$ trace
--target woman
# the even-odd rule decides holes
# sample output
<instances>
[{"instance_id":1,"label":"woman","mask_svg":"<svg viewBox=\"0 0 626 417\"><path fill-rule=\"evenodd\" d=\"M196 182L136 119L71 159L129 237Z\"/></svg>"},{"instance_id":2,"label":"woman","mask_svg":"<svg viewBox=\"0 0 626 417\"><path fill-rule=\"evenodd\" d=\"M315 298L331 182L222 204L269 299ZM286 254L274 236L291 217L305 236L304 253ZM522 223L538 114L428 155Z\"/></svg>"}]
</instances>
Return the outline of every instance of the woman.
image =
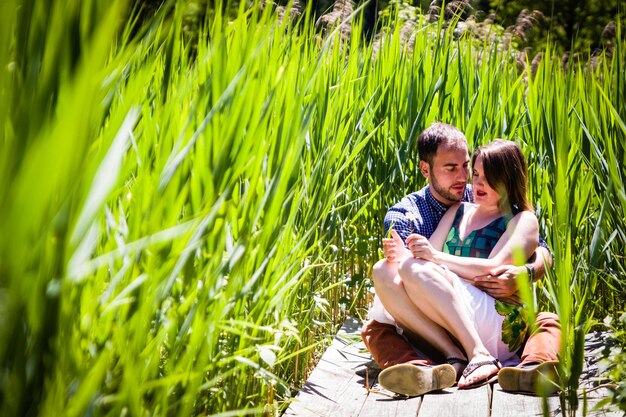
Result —
<instances>
[{"instance_id":1,"label":"woman","mask_svg":"<svg viewBox=\"0 0 626 417\"><path fill-rule=\"evenodd\" d=\"M399 235L384 240L384 251L403 251L399 273L404 289L410 300L409 304L388 298L382 300L384 306L402 328L412 335L423 338L441 352L459 373L469 358L469 363L458 383L459 389L482 385L498 373L500 362L512 357L523 341L526 327L522 308L513 302L506 304L497 300L458 277L468 279L489 273L491 269L504 264L522 264L535 250L538 240L538 224L526 195L526 161L519 147L511 141L496 140L477 150L472 157L472 184L475 204L463 203L455 205L447 211L430 240L416 234L407 237L408 250L400 248Z\"/></svg>"}]
</instances>

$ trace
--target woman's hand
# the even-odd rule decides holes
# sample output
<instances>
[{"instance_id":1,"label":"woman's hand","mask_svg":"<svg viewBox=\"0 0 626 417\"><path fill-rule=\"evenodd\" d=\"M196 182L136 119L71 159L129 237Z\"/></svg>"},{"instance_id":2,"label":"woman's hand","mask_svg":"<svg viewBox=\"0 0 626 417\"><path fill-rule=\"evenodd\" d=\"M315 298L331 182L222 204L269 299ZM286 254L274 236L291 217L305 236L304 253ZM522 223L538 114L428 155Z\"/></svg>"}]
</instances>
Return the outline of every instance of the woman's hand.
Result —
<instances>
[{"instance_id":1,"label":"woman's hand","mask_svg":"<svg viewBox=\"0 0 626 417\"><path fill-rule=\"evenodd\" d=\"M407 251L401 238L395 230L391 229L391 238L382 238L383 248L383 254L388 262L401 262L408 257Z\"/></svg>"},{"instance_id":2,"label":"woman's hand","mask_svg":"<svg viewBox=\"0 0 626 417\"><path fill-rule=\"evenodd\" d=\"M416 234L410 234L407 238L406 242L408 247L412 254L414 258L419 258L430 261L434 261L436 256L439 251L435 250L428 240L428 239L423 236Z\"/></svg>"}]
</instances>

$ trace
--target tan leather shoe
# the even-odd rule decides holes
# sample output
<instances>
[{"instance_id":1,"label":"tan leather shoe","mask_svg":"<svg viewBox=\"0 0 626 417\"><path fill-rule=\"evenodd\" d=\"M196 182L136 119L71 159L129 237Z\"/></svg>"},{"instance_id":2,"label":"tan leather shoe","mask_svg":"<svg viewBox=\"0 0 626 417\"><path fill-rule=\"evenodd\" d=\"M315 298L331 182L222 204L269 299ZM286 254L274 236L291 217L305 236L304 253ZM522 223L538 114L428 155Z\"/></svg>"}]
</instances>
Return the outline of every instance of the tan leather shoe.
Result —
<instances>
[{"instance_id":1,"label":"tan leather shoe","mask_svg":"<svg viewBox=\"0 0 626 417\"><path fill-rule=\"evenodd\" d=\"M505 367L500 370L498 376L498 381L503 391L514 392L537 393L539 388L547 394L555 393L559 390L557 370L558 361L549 361L537 365L526 367Z\"/></svg>"},{"instance_id":2,"label":"tan leather shoe","mask_svg":"<svg viewBox=\"0 0 626 417\"><path fill-rule=\"evenodd\" d=\"M392 366L383 370L379 375L379 382L382 387L395 393L407 396L419 396L429 392L439 390L453 386L456 381L456 371L451 365L447 364L432 366L421 366L407 363Z\"/></svg>"}]
</instances>

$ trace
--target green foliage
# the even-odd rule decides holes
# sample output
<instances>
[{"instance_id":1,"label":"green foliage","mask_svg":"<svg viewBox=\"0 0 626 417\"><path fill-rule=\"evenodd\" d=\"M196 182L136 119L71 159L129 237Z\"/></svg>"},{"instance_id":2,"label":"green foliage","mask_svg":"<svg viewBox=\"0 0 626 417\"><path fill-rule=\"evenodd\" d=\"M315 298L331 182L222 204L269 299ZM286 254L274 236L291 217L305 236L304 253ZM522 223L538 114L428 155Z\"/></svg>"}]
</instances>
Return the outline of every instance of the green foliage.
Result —
<instances>
[{"instance_id":1,"label":"green foliage","mask_svg":"<svg viewBox=\"0 0 626 417\"><path fill-rule=\"evenodd\" d=\"M379 12L379 16L382 21L385 22L393 21L395 15L397 17L398 23L403 24L409 21L417 21L420 13L420 9L406 2L398 0L390 0L388 5Z\"/></svg>"},{"instance_id":2,"label":"green foliage","mask_svg":"<svg viewBox=\"0 0 626 417\"><path fill-rule=\"evenodd\" d=\"M498 22L505 27L522 24L523 17L522 10L542 12L543 18L536 17L538 21L525 23L535 27L526 33L524 43L538 50L542 50L550 43L556 45L561 52L571 50L583 53L598 47L603 47L604 30L609 22L615 21L619 12L623 14L624 10L619 10L619 0L563 0L555 1L525 0L513 1L492 0L479 2L485 11L492 12L498 16ZM484 3L489 3L488 9Z\"/></svg>"},{"instance_id":3,"label":"green foliage","mask_svg":"<svg viewBox=\"0 0 626 417\"><path fill-rule=\"evenodd\" d=\"M358 11L322 39L315 31L309 14L291 20L288 7L279 17L271 7L240 8L238 17L229 20L218 8L202 28L196 44L184 31L188 4L166 3L144 27L134 26L130 1L41 2L13 0L0 4L0 144L0 235L0 399L0 415L183 415L276 413L302 384L324 344L347 313L362 315L367 306L368 274L376 259L387 205L424 184L417 167L415 141L417 133L437 119L457 125L475 146L497 137L519 138L531 164L531 193L540 211L542 231L554 249L556 269L540 291L540 306L559 310L566 340L578 340L594 309L597 317L623 307L624 231L625 107L623 44L593 72L580 65L562 73L549 50L535 77L519 75L515 55L497 42L454 37L454 25L420 22L407 44L398 24L381 34L374 45L364 44ZM579 348L563 348L564 374L572 392L579 365Z\"/></svg>"},{"instance_id":4,"label":"green foliage","mask_svg":"<svg viewBox=\"0 0 626 417\"><path fill-rule=\"evenodd\" d=\"M605 322L611 332L612 336L617 343L615 346L606 346L602 351L603 360L602 364L606 367L608 376L617 383L611 390L611 401L618 406L620 410L626 412L626 369L623 365L626 361L626 314L622 313L616 321L610 317Z\"/></svg>"}]
</instances>

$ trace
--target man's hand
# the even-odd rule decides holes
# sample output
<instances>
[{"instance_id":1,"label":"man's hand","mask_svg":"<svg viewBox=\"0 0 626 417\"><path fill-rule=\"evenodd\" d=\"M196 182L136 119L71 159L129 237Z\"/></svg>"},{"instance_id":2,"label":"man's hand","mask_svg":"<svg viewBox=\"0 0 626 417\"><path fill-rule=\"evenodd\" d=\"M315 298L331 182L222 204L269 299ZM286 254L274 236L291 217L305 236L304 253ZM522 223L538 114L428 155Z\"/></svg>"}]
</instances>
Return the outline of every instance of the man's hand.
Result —
<instances>
[{"instance_id":1,"label":"man's hand","mask_svg":"<svg viewBox=\"0 0 626 417\"><path fill-rule=\"evenodd\" d=\"M484 291L496 299L512 296L517 290L517 284L516 279L519 274L526 274L526 269L524 266L502 265L491 270L489 275L475 277L470 281L478 288Z\"/></svg>"},{"instance_id":2,"label":"man's hand","mask_svg":"<svg viewBox=\"0 0 626 417\"><path fill-rule=\"evenodd\" d=\"M420 258L426 260L433 260L434 257L437 251L431 245L427 238L418 234L413 233L408 236L406 241L408 249L410 250L414 258Z\"/></svg>"},{"instance_id":3,"label":"man's hand","mask_svg":"<svg viewBox=\"0 0 626 417\"><path fill-rule=\"evenodd\" d=\"M401 238L395 230L391 229L391 238L382 238L383 248L383 254L388 262L402 262L407 256L407 251Z\"/></svg>"}]
</instances>

